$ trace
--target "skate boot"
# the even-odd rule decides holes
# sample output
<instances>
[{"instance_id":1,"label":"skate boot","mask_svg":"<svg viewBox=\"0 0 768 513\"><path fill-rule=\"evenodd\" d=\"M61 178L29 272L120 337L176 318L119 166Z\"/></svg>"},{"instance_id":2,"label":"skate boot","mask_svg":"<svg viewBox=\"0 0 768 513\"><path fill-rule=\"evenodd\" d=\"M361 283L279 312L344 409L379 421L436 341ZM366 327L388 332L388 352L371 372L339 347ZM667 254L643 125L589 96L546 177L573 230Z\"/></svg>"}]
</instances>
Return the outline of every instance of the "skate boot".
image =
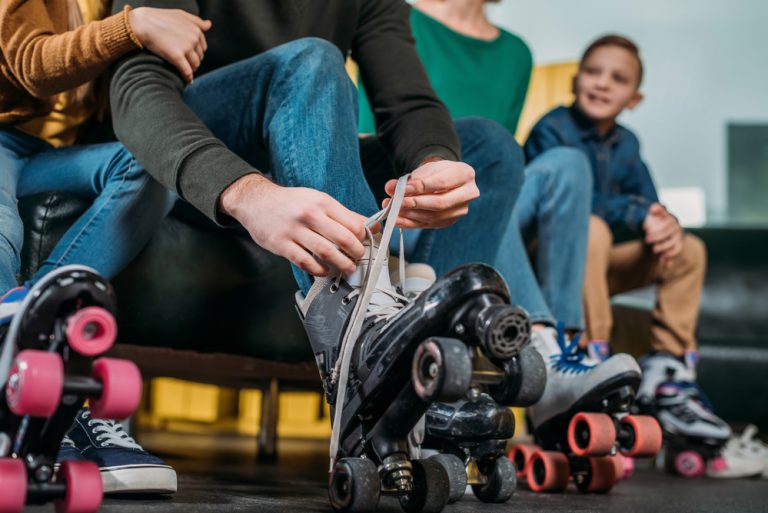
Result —
<instances>
[{"instance_id":1,"label":"skate boot","mask_svg":"<svg viewBox=\"0 0 768 513\"><path fill-rule=\"evenodd\" d=\"M114 294L110 285L90 269L82 266L67 266L52 271L32 287L26 295L8 328L0 358L0 380L5 391L0 397L0 493L0 512L21 512L26 503L57 502L57 511L90 513L98 511L102 498L102 481L98 467L90 461L66 461L54 472L57 453L78 412L87 398L95 415L108 418L124 418L130 416L138 404L141 393L141 375L132 362L107 358L94 359L112 346L116 337Z\"/></svg>"},{"instance_id":2,"label":"skate boot","mask_svg":"<svg viewBox=\"0 0 768 513\"><path fill-rule=\"evenodd\" d=\"M726 469L719 453L731 435L731 429L725 422L713 413L709 402L695 383L695 373L693 369L671 354L659 352L642 358L643 379L638 396L638 409L656 417L664 431L665 451L664 465L667 471L687 477L702 476L706 473L724 473Z\"/></svg>"},{"instance_id":3,"label":"skate boot","mask_svg":"<svg viewBox=\"0 0 768 513\"><path fill-rule=\"evenodd\" d=\"M390 207L369 220L369 227L387 218L381 239L368 234L365 253L352 276L317 279L305 297L297 294L297 305L319 368L327 399L332 409L333 428L330 451L332 462L329 492L333 507L340 511L367 511L375 509L381 493L398 495L405 511L441 511L448 499L449 485L447 473L438 463L430 460L410 460L407 436L434 400L455 401L465 396L481 361L487 368L484 379L502 388L508 380L502 366L515 357L527 341L524 332L528 318L509 305L509 292L500 276L490 267L476 264L463 266L447 274L411 302L392 287L387 270L387 249L405 188L405 179L400 179Z\"/></svg>"},{"instance_id":4,"label":"skate boot","mask_svg":"<svg viewBox=\"0 0 768 513\"><path fill-rule=\"evenodd\" d=\"M631 356L624 354L613 355L602 363L590 358L578 347L578 339L567 342L561 325L558 330L547 328L533 332L532 343L547 361L547 384L541 400L528 411L537 447L517 446L509 453L519 472L518 477L526 477L530 489L537 492L564 490L571 476L581 492L608 492L617 480L617 461L615 457L617 449L627 456L654 456L661 446L661 430L653 417L627 415L640 381L640 368Z\"/></svg>"}]
</instances>

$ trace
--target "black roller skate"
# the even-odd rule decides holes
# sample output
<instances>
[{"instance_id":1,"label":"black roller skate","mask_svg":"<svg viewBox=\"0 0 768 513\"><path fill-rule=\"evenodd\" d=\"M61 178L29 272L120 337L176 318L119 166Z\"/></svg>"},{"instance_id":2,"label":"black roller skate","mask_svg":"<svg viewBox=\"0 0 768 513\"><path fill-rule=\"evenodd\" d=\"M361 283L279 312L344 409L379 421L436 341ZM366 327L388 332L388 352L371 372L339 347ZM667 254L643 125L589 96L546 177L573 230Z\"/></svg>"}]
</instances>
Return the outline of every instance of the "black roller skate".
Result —
<instances>
[{"instance_id":1,"label":"black roller skate","mask_svg":"<svg viewBox=\"0 0 768 513\"><path fill-rule=\"evenodd\" d=\"M547 359L547 384L541 400L529 409L528 413L537 447L523 445L515 446L509 454L519 471L518 477L526 477L529 488L535 492L563 491L572 477L581 492L608 492L619 478L621 458L617 451L629 457L655 455L661 447L661 430L653 417L628 415L640 380L640 369L634 358L625 354L615 355L602 362L592 359L579 349L577 339L567 343L562 328L556 331L552 327L534 332L532 345Z\"/></svg>"},{"instance_id":2,"label":"black roller skate","mask_svg":"<svg viewBox=\"0 0 768 513\"><path fill-rule=\"evenodd\" d=\"M124 418L130 416L138 404L141 393L141 377L134 363L107 358L93 359L108 350L116 339L115 304L112 287L91 269L81 266L67 266L52 271L29 290L7 330L0 359L0 376L4 391L0 399L0 512L21 512L25 504L55 501L59 512L97 512L102 501L102 480L98 467L89 461L65 461L55 473L54 466L60 445L87 398L94 414L104 418Z\"/></svg>"},{"instance_id":3,"label":"black roller skate","mask_svg":"<svg viewBox=\"0 0 768 513\"><path fill-rule=\"evenodd\" d=\"M381 494L397 495L405 511L442 511L449 498L450 476L438 462L431 460L413 460L409 459L408 434L434 401L455 401L465 396L475 375L497 387L501 395L511 386L503 365L517 355L527 339L518 335L527 325L527 317L522 323L519 311L509 306L509 293L501 277L488 266L476 264L463 266L449 273L411 302L392 287L386 268L388 264L387 248L404 190L405 180L401 179L390 207L371 220L371 225L388 216L381 241L369 236L366 253L352 276L316 280L305 298L297 296L297 304L320 369L327 398L333 409L332 464L329 491L332 506L339 511L370 511L375 509Z\"/></svg>"}]
</instances>

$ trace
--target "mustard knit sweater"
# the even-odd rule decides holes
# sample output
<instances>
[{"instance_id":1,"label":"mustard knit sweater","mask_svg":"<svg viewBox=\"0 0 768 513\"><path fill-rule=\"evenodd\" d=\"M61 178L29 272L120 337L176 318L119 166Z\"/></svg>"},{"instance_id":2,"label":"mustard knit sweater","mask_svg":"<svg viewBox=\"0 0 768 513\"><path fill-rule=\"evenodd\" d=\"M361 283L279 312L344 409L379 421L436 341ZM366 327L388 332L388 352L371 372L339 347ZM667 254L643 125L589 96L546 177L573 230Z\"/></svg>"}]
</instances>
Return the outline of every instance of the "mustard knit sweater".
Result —
<instances>
[{"instance_id":1,"label":"mustard knit sweater","mask_svg":"<svg viewBox=\"0 0 768 513\"><path fill-rule=\"evenodd\" d=\"M131 29L128 19L128 6L121 12L105 19L87 24L68 32L67 0L0 0L0 124L13 124L48 114L54 105L58 94L92 80L105 70L108 64L125 54L141 46Z\"/></svg>"}]
</instances>

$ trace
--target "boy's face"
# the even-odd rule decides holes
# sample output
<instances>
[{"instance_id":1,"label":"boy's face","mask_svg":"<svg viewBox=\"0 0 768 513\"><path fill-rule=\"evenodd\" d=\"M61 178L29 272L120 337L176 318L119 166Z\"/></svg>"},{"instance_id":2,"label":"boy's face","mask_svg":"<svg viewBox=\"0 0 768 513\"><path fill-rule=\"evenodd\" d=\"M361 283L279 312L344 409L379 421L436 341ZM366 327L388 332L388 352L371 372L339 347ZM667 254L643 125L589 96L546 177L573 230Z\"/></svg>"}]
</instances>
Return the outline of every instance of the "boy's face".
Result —
<instances>
[{"instance_id":1,"label":"boy's face","mask_svg":"<svg viewBox=\"0 0 768 513\"><path fill-rule=\"evenodd\" d=\"M642 95L638 92L640 70L638 60L627 50L617 46L603 46L593 50L584 62L574 80L574 90L577 106L587 117L597 122L605 122L612 121L626 108L632 109L638 105L642 99Z\"/></svg>"}]
</instances>

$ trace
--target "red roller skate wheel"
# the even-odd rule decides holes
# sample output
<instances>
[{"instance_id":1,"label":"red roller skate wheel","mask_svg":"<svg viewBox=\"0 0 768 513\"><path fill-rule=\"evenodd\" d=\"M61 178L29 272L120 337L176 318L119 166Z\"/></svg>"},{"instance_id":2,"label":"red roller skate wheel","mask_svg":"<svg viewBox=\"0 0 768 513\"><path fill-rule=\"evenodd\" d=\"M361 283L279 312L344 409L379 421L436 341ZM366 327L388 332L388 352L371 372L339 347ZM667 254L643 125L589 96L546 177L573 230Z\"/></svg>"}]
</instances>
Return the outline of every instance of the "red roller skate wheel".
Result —
<instances>
[{"instance_id":1,"label":"red roller skate wheel","mask_svg":"<svg viewBox=\"0 0 768 513\"><path fill-rule=\"evenodd\" d=\"M21 460L9 458L0 458L0 512L5 513L21 513L25 505L27 492L27 479L26 468L24 464Z\"/></svg>"},{"instance_id":2,"label":"red roller skate wheel","mask_svg":"<svg viewBox=\"0 0 768 513\"><path fill-rule=\"evenodd\" d=\"M562 492L567 486L570 475L569 464L566 455L559 452L536 450L531 456L526 467L525 472L528 484L530 489L535 492Z\"/></svg>"},{"instance_id":3,"label":"red roller skate wheel","mask_svg":"<svg viewBox=\"0 0 768 513\"><path fill-rule=\"evenodd\" d=\"M24 350L17 355L10 373L6 387L6 396L9 407L14 414L22 416L27 415L37 417L51 417L59 406L63 388L64 372L63 363L59 354L35 350Z\"/></svg>"},{"instance_id":4,"label":"red roller skate wheel","mask_svg":"<svg viewBox=\"0 0 768 513\"><path fill-rule=\"evenodd\" d=\"M124 419L133 414L140 401L142 389L142 379L138 367L132 362L120 359L100 358L93 363L92 370L93 377L102 382L103 389L100 398L90 398L89 402L91 411L94 418L113 419Z\"/></svg>"},{"instance_id":5,"label":"red roller skate wheel","mask_svg":"<svg viewBox=\"0 0 768 513\"><path fill-rule=\"evenodd\" d=\"M687 477L698 477L703 475L705 471L705 465L703 457L698 452L692 451L683 451L676 455L674 461L674 467L676 472L682 476Z\"/></svg>"},{"instance_id":6,"label":"red roller skate wheel","mask_svg":"<svg viewBox=\"0 0 768 513\"><path fill-rule=\"evenodd\" d=\"M601 413L590 413L582 412L577 414L572 418L568 428L568 441L571 451L578 456L601 456L609 454L613 448L616 441L616 430L613 419L609 415Z\"/></svg>"},{"instance_id":7,"label":"red roller skate wheel","mask_svg":"<svg viewBox=\"0 0 768 513\"><path fill-rule=\"evenodd\" d=\"M662 444L662 432L658 422L655 418L648 416L634 416L630 415L625 417L621 420L621 428L628 431L632 434L630 447L621 447L621 452L628 457L650 457L656 455L661 448Z\"/></svg>"},{"instance_id":8,"label":"red roller skate wheel","mask_svg":"<svg viewBox=\"0 0 768 513\"><path fill-rule=\"evenodd\" d=\"M539 449L537 446L530 444L519 444L512 447L508 453L508 457L513 463L515 465L517 478L520 480L524 478L527 464L532 454Z\"/></svg>"},{"instance_id":9,"label":"red roller skate wheel","mask_svg":"<svg viewBox=\"0 0 768 513\"><path fill-rule=\"evenodd\" d=\"M56 513L96 513L100 508L103 496L102 480L98 466L94 463L89 461L64 461L58 471L57 480L63 480L66 484L66 498L54 500Z\"/></svg>"},{"instance_id":10,"label":"red roller skate wheel","mask_svg":"<svg viewBox=\"0 0 768 513\"><path fill-rule=\"evenodd\" d=\"M592 457L588 458L589 466L589 471L584 481L577 481L577 486L581 492L596 493L606 493L612 489L617 480L616 466L614 456L603 456L601 457Z\"/></svg>"},{"instance_id":11,"label":"red roller skate wheel","mask_svg":"<svg viewBox=\"0 0 768 513\"><path fill-rule=\"evenodd\" d=\"M95 356L104 353L111 348L115 341L117 334L116 322L112 314L103 308L99 307L87 307L77 311L67 319L66 335L69 345L78 353L85 356Z\"/></svg>"}]
</instances>

